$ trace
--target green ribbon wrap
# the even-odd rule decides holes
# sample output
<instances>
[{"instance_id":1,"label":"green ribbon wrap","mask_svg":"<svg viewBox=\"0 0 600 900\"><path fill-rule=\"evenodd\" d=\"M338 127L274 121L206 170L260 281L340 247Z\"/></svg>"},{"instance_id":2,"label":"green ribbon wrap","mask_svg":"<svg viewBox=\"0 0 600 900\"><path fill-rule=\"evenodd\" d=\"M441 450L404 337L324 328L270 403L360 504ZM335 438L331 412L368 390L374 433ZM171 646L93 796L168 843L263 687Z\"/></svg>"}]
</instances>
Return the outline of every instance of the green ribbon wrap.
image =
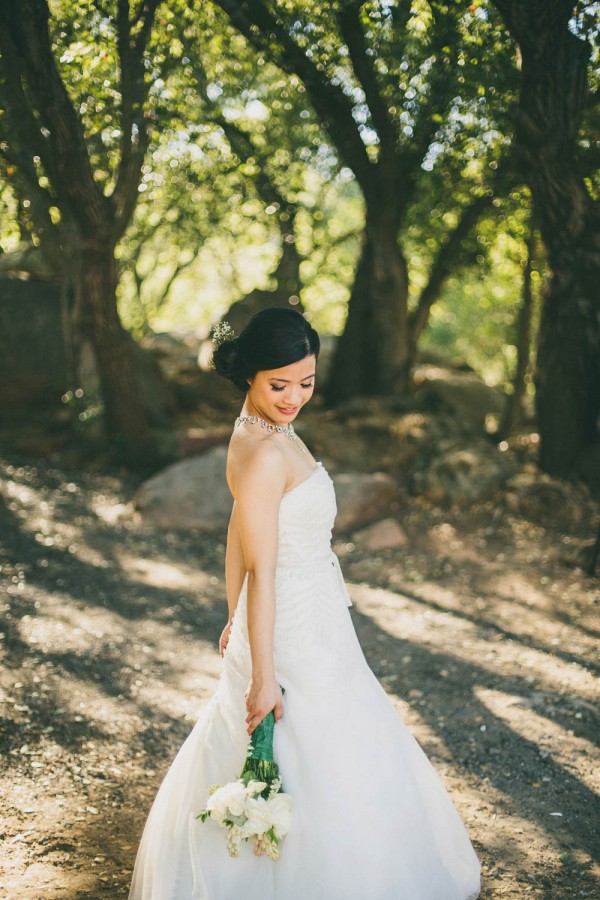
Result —
<instances>
[{"instance_id":1,"label":"green ribbon wrap","mask_svg":"<svg viewBox=\"0 0 600 900\"><path fill-rule=\"evenodd\" d=\"M255 780L264 781L268 786L279 777L279 771L273 757L273 743L275 723L274 711L272 710L256 727L250 739L245 763L240 778L246 776ZM269 787L263 791L264 797L268 796Z\"/></svg>"},{"instance_id":2,"label":"green ribbon wrap","mask_svg":"<svg viewBox=\"0 0 600 900\"><path fill-rule=\"evenodd\" d=\"M275 722L274 712L272 710L259 724L253 732L248 749L248 757L257 760L273 761L273 742Z\"/></svg>"}]
</instances>

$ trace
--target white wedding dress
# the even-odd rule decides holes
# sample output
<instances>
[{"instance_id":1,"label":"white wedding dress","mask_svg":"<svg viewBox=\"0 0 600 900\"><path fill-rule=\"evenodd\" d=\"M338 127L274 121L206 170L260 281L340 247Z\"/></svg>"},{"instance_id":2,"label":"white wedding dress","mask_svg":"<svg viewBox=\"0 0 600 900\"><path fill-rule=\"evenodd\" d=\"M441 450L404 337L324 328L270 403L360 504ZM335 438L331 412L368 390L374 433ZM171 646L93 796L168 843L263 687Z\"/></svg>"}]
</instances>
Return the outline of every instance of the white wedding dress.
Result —
<instances>
[{"instance_id":1,"label":"white wedding dress","mask_svg":"<svg viewBox=\"0 0 600 900\"><path fill-rule=\"evenodd\" d=\"M274 752L285 790L293 796L292 829L282 841L279 861L255 856L250 842L242 842L238 859L228 856L223 828L209 819L205 824L195 817L205 807L209 786L236 780L242 768L249 738L246 729L245 691L252 671L247 626L247 578L243 584L224 657L218 687L177 754L160 787L146 823L136 858L129 900L470 900L480 894L480 865L465 828L443 784L365 661L348 608L351 604L338 561L331 548L331 530L337 510L333 482L320 462L305 480L283 495L280 506L274 644L275 671L284 692L282 717L275 726Z\"/></svg>"}]
</instances>

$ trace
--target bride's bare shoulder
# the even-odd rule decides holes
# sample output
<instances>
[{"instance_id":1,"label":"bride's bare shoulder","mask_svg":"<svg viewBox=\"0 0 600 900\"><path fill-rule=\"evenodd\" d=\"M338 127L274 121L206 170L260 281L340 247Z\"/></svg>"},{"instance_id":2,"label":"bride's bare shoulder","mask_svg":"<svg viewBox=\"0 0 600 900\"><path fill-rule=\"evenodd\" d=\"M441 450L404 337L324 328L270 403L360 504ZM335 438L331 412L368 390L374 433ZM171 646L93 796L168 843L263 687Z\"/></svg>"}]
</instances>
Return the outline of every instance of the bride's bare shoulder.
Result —
<instances>
[{"instance_id":1,"label":"bride's bare shoulder","mask_svg":"<svg viewBox=\"0 0 600 900\"><path fill-rule=\"evenodd\" d=\"M250 484L260 488L285 486L287 479L287 457L276 434L249 434L240 431L233 433L229 444L226 469L227 482L233 497L237 497L237 489L240 484Z\"/></svg>"}]
</instances>

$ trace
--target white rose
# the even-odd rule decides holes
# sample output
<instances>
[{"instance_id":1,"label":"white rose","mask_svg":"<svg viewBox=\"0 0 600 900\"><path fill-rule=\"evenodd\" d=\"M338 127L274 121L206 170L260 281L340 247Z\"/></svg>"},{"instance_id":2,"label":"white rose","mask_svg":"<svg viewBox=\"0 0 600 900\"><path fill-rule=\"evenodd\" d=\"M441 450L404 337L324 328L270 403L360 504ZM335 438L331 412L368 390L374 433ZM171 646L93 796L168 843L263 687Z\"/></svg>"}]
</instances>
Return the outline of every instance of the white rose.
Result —
<instances>
[{"instance_id":1,"label":"white rose","mask_svg":"<svg viewBox=\"0 0 600 900\"><path fill-rule=\"evenodd\" d=\"M211 812L211 816L221 823L228 817L228 813L235 816L240 816L244 811L244 805L246 797L245 786L240 782L232 782L216 790L209 798L206 807Z\"/></svg>"},{"instance_id":2,"label":"white rose","mask_svg":"<svg viewBox=\"0 0 600 900\"><path fill-rule=\"evenodd\" d=\"M267 816L278 838L282 838L289 831L291 823L292 799L291 795L281 792L276 794L267 801Z\"/></svg>"},{"instance_id":3,"label":"white rose","mask_svg":"<svg viewBox=\"0 0 600 900\"><path fill-rule=\"evenodd\" d=\"M268 804L266 800L260 796L255 798L251 797L247 798L244 811L248 819L244 826L245 833L248 835L261 835L271 827L270 815L268 809Z\"/></svg>"}]
</instances>

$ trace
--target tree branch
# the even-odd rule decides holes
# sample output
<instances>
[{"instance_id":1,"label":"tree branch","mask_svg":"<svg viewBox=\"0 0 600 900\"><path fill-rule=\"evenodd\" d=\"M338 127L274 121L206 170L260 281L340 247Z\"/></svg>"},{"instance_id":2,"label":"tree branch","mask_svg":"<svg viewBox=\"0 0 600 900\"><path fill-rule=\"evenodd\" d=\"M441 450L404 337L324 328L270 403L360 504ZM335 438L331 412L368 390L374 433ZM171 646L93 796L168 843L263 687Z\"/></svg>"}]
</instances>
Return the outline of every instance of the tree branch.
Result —
<instances>
[{"instance_id":1,"label":"tree branch","mask_svg":"<svg viewBox=\"0 0 600 900\"><path fill-rule=\"evenodd\" d=\"M149 88L145 82L143 61L155 14L162 0L146 0L141 4L134 22L142 22L137 36L133 37L133 24L130 20L130 0L118 0L117 15L117 46L120 65L121 125L120 156L112 198L115 214L114 240L118 240L125 231L137 203L139 180L149 141L148 124L145 118L145 105Z\"/></svg>"},{"instance_id":2,"label":"tree branch","mask_svg":"<svg viewBox=\"0 0 600 900\"><path fill-rule=\"evenodd\" d=\"M347 46L354 71L365 94L365 99L370 111L373 124L378 134L380 142L380 160L384 167L394 162L396 154L398 135L396 127L389 113L388 107L382 96L375 69L368 54L364 31L360 19L362 0L355 0L341 5L338 14L342 36Z\"/></svg>"},{"instance_id":3,"label":"tree branch","mask_svg":"<svg viewBox=\"0 0 600 900\"><path fill-rule=\"evenodd\" d=\"M27 100L28 122L35 121L32 106L45 127L44 140L39 141L39 155L61 202L67 206L70 214L88 236L97 237L106 231L106 208L105 199L94 180L82 128L57 69L51 48L48 27L49 12L46 0L21 0L17 5L4 0L0 5L0 35L2 53L18 57L18 70L26 80L33 103ZM11 119L15 117L16 110L12 110Z\"/></svg>"},{"instance_id":4,"label":"tree branch","mask_svg":"<svg viewBox=\"0 0 600 900\"><path fill-rule=\"evenodd\" d=\"M14 190L16 195L21 203L27 199L31 203L30 217L36 233L40 239L42 250L55 265L59 264L60 249L60 239L57 227L53 222L50 213L50 209L54 204L52 199L47 190L40 186L32 157L27 154L17 153L12 154L9 147L5 148L0 144L0 154L14 169Z\"/></svg>"},{"instance_id":5,"label":"tree branch","mask_svg":"<svg viewBox=\"0 0 600 900\"><path fill-rule=\"evenodd\" d=\"M476 198L463 208L458 222L454 229L448 234L437 255L430 270L428 281L420 294L417 305L410 315L411 341L416 344L427 323L431 308L438 298L445 280L452 271L456 255L463 241L472 229L484 210L491 206L494 195L490 190L484 194Z\"/></svg>"},{"instance_id":6,"label":"tree branch","mask_svg":"<svg viewBox=\"0 0 600 900\"><path fill-rule=\"evenodd\" d=\"M397 176L404 203L409 203L415 188L421 164L439 127L436 117L445 113L448 103L455 91L455 82L451 76L450 67L444 60L443 47L456 48L459 44L456 24L457 12L451 5L438 9L438 4L432 0L430 5L435 23L429 49L430 54L435 56L429 80L429 88L427 100L420 106L410 143L401 154Z\"/></svg>"},{"instance_id":7,"label":"tree branch","mask_svg":"<svg viewBox=\"0 0 600 900\"><path fill-rule=\"evenodd\" d=\"M245 131L226 118L216 101L210 99L208 92L208 78L197 48L194 53L190 51L191 65L204 102L209 110L209 117L212 122L222 129L233 151L242 159L256 158L258 162L258 174L254 179L257 191L267 205L276 204L281 208L296 207L293 203L288 201L277 188L273 178L269 173L269 158L254 143L249 133Z\"/></svg>"},{"instance_id":8,"label":"tree branch","mask_svg":"<svg viewBox=\"0 0 600 900\"><path fill-rule=\"evenodd\" d=\"M330 83L321 73L318 67L295 42L279 18L272 14L262 0L215 0L236 27L255 48L266 51L277 65L286 72L296 74L304 84L316 111L330 132L333 140L344 161L352 170L364 190L372 189L376 169L370 161L353 115L353 105L342 89Z\"/></svg>"}]
</instances>

